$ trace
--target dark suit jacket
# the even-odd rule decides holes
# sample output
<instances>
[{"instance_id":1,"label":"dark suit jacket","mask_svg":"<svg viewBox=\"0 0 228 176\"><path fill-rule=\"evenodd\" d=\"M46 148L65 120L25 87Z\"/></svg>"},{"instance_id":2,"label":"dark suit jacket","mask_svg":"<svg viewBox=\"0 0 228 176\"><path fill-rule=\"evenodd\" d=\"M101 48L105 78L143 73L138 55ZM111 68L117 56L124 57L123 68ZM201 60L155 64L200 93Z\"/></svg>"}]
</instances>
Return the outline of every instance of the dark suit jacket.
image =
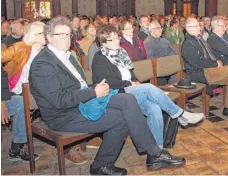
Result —
<instances>
[{"instance_id":1,"label":"dark suit jacket","mask_svg":"<svg viewBox=\"0 0 228 176\"><path fill-rule=\"evenodd\" d=\"M207 41L211 48L213 53L216 57L217 59L222 61L224 65L228 65L228 37L227 35L224 35L224 39L225 41L226 39L227 43L220 38L217 34L213 33L210 33L212 34L208 37Z\"/></svg>"},{"instance_id":2,"label":"dark suit jacket","mask_svg":"<svg viewBox=\"0 0 228 176\"><path fill-rule=\"evenodd\" d=\"M29 80L31 92L32 93L41 112L43 120L48 124L51 129L58 130L62 126L70 122L72 119L77 118L78 122L84 121L86 120L80 113L78 109L79 103L88 101L96 97L94 89L90 88L86 90L80 90L81 86L79 81L75 77L55 55L52 51L46 47L40 51L40 52L35 58L31 65L29 76ZM85 77L82 69L77 62L74 57L70 56L70 61L81 75L85 81Z\"/></svg>"},{"instance_id":3,"label":"dark suit jacket","mask_svg":"<svg viewBox=\"0 0 228 176\"><path fill-rule=\"evenodd\" d=\"M98 83L104 79L105 78L107 83L109 84L110 88L115 89L120 89L119 93L120 92L125 92L124 89L124 87L132 86L130 81L124 81L122 80L122 76L117 66L111 63L106 57L107 56L102 55L101 51L98 51L95 55L93 60L92 67L92 75L93 83ZM130 72L132 77L131 81L136 81L137 79L134 74L132 69Z\"/></svg>"},{"instance_id":4,"label":"dark suit jacket","mask_svg":"<svg viewBox=\"0 0 228 176\"><path fill-rule=\"evenodd\" d=\"M217 67L218 65L216 61L214 61L208 57L206 58L204 58L204 54L203 49L195 37L187 33L186 33L184 42L183 42L181 50L181 54L184 60L184 66L187 74L191 80L196 82L207 83L207 81L204 74L204 68L206 68Z\"/></svg>"}]
</instances>

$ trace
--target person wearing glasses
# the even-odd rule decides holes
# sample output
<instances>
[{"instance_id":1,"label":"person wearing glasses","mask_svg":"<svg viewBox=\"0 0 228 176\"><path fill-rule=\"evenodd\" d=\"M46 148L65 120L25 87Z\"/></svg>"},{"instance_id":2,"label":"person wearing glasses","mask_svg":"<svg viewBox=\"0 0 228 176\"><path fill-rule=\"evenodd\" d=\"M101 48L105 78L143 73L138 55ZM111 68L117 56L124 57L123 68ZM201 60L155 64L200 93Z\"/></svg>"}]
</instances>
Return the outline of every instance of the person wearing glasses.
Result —
<instances>
[{"instance_id":1,"label":"person wearing glasses","mask_svg":"<svg viewBox=\"0 0 228 176\"><path fill-rule=\"evenodd\" d=\"M200 25L197 20L193 18L189 18L186 23L186 27L187 33L185 37L185 40L182 45L181 54L184 60L184 65L186 72L187 76L191 79L191 81L202 83L209 85L225 85L227 90L228 80L228 66L225 66L222 60L225 58L217 56L214 55L209 45L205 42L200 34ZM225 102L224 103L224 107L223 114L228 117L228 90L224 95ZM214 21L214 25L220 25L224 25L224 23L220 23L223 21ZM222 30L221 28L218 30Z\"/></svg>"},{"instance_id":2,"label":"person wearing glasses","mask_svg":"<svg viewBox=\"0 0 228 176\"><path fill-rule=\"evenodd\" d=\"M5 49L1 49L1 54L2 62L5 66L2 69L7 72L2 74L8 74L8 82L10 94L13 95L10 99L6 101L2 101L2 112L7 115L2 115L2 123L6 122L7 124L8 120L7 114L13 116L13 138L10 151L9 149L9 160L16 161L20 160L24 161L29 162L30 158L27 148L27 137L26 132L24 111L23 102L23 97L21 96L22 92L22 84L28 82L29 71L31 63L35 57L40 51L45 44L44 33L43 34L44 28L44 24L40 22L34 22L29 24L27 29L24 33L23 41L15 43L11 46ZM35 161L40 157L35 154Z\"/></svg>"},{"instance_id":3,"label":"person wearing glasses","mask_svg":"<svg viewBox=\"0 0 228 176\"><path fill-rule=\"evenodd\" d=\"M190 113L182 109L170 100L168 96L160 89L151 84L140 84L134 74L133 70L134 66L127 53L120 45L120 39L115 28L112 26L105 25L98 30L96 40L100 49L95 55L92 65L92 69L93 81L95 84L99 82L105 78L111 89L119 89L119 93L128 93L133 94L136 98L140 108L143 114L147 116L147 122L152 134L153 134L159 147L163 149L163 121L162 110L169 114L173 118L178 118L181 125L186 126L189 124L195 124L202 120L203 120L204 114L200 113Z\"/></svg>"},{"instance_id":4,"label":"person wearing glasses","mask_svg":"<svg viewBox=\"0 0 228 176\"><path fill-rule=\"evenodd\" d=\"M121 36L120 43L121 47L125 49L125 50L128 54L131 60L134 61L147 59L147 56L145 48L142 40L140 39L139 38L137 34L133 34L133 27L130 21L123 21L119 23L119 35Z\"/></svg>"},{"instance_id":5,"label":"person wearing glasses","mask_svg":"<svg viewBox=\"0 0 228 176\"><path fill-rule=\"evenodd\" d=\"M175 55L175 51L171 48L171 46L170 42L166 39L161 37L162 34L162 30L161 26L158 21L154 20L156 21L152 21L149 25L149 30L150 34L144 41L144 45L146 49L147 54L147 58L149 59L153 59L154 58L166 56Z\"/></svg>"},{"instance_id":6,"label":"person wearing glasses","mask_svg":"<svg viewBox=\"0 0 228 176\"><path fill-rule=\"evenodd\" d=\"M218 17L214 19L213 19L211 23L212 28L212 32L207 41L211 48L214 55L223 62L223 65L228 65L228 36L225 35L226 29L226 27L224 19L218 18Z\"/></svg>"},{"instance_id":7,"label":"person wearing glasses","mask_svg":"<svg viewBox=\"0 0 228 176\"><path fill-rule=\"evenodd\" d=\"M42 118L48 125L50 129L58 131L67 132L96 133L104 133L103 141L90 168L90 174L95 175L126 175L128 171L124 168L115 167L115 162L120 154L122 146L127 135L130 134L139 152L144 152L148 154L147 159L147 168L152 170L157 169L181 166L185 164L185 159L181 157L174 157L166 151L162 150L158 147L150 130L141 112L134 96L130 94L116 94L111 97L107 105L106 111L102 117L95 121L89 120L81 115L79 108L79 103L85 103L95 98L104 97L109 94L109 85L103 80L97 84L90 86L87 85L83 71L79 64L71 54L69 50L71 42L72 31L69 20L64 17L60 16L52 19L49 23L45 25L44 33L47 39L48 44L36 57L31 65L29 78L30 88L37 104L41 111ZM66 153L66 156L71 154Z\"/></svg>"}]
</instances>

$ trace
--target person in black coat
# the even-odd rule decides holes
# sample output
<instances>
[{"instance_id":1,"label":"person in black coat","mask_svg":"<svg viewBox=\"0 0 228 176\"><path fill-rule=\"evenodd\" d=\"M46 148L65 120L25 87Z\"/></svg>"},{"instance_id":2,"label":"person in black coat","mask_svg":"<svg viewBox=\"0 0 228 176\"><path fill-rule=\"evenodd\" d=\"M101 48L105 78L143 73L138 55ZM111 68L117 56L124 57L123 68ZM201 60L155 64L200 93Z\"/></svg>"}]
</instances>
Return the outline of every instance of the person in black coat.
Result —
<instances>
[{"instance_id":1,"label":"person in black coat","mask_svg":"<svg viewBox=\"0 0 228 176\"><path fill-rule=\"evenodd\" d=\"M45 27L44 32L49 44L38 54L31 65L29 77L30 88L37 104L40 109L43 120L47 123L50 128L57 131L68 132L95 133L99 133L104 132L104 137L93 163L90 168L91 175L123 175L127 174L127 169L116 167L114 165L119 155L126 136L130 134L139 152L143 152L147 153L147 165L148 169L157 169L185 164L185 159L180 157L174 157L167 152L158 147L145 121L134 96L130 94L117 94L111 97L107 106L106 111L102 117L96 121L91 121L81 115L78 104L87 102L97 97L105 97L109 92L109 85L103 81L96 85L90 86L87 85L83 71L79 64L69 51L72 34L70 22L67 18L60 16L52 19Z\"/></svg>"},{"instance_id":2,"label":"person in black coat","mask_svg":"<svg viewBox=\"0 0 228 176\"><path fill-rule=\"evenodd\" d=\"M212 32L207 40L207 41L211 48L214 55L223 62L223 65L228 65L228 36L225 35L226 30L226 26L224 20L222 19L217 19L217 18L213 20L212 21L211 23L213 32Z\"/></svg>"},{"instance_id":3,"label":"person in black coat","mask_svg":"<svg viewBox=\"0 0 228 176\"><path fill-rule=\"evenodd\" d=\"M184 65L186 72L187 76L191 79L191 81L202 83L204 83L208 85L225 85L227 89L228 79L228 66L223 66L223 64L220 58L216 58L208 45L202 38L199 34L200 34L200 27L199 23L196 19L192 18L189 18L186 23L186 29L188 33L187 33L185 37L185 41L183 42L181 50L181 54L184 60ZM227 116L228 114L228 90L225 95L225 100L223 114Z\"/></svg>"}]
</instances>

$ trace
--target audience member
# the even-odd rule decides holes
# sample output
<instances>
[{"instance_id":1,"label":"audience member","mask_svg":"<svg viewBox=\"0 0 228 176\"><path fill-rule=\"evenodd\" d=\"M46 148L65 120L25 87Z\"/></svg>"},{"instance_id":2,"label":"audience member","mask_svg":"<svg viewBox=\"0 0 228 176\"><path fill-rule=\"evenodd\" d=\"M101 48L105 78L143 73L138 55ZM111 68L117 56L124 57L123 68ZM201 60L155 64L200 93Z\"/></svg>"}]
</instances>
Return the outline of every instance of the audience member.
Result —
<instances>
[{"instance_id":1,"label":"audience member","mask_svg":"<svg viewBox=\"0 0 228 176\"><path fill-rule=\"evenodd\" d=\"M170 42L166 39L165 38L161 38L162 33L162 29L160 23L159 25L158 21L153 21L149 24L149 28L150 35L144 40L144 44L146 49L148 59L150 59L164 56L175 55L175 52L172 50Z\"/></svg>"},{"instance_id":2,"label":"audience member","mask_svg":"<svg viewBox=\"0 0 228 176\"><path fill-rule=\"evenodd\" d=\"M200 31L200 27L199 23L196 19L192 18L189 18L186 23L186 29L188 33L186 34L186 38L182 45L182 48L181 53L184 60L184 65L186 72L186 73L191 80L191 81L203 83L211 85L225 85L227 90L228 78L228 66L223 66L223 65L222 61L215 57L207 43L200 37L199 38ZM227 116L228 114L228 91L224 94L225 100L223 114Z\"/></svg>"},{"instance_id":3,"label":"audience member","mask_svg":"<svg viewBox=\"0 0 228 176\"><path fill-rule=\"evenodd\" d=\"M205 41L207 41L207 40L209 36L208 32L206 30L205 32L204 22L201 20L199 20L200 30L200 34Z\"/></svg>"},{"instance_id":4,"label":"audience member","mask_svg":"<svg viewBox=\"0 0 228 176\"><path fill-rule=\"evenodd\" d=\"M133 65L127 53L124 49L120 47L120 40L116 30L113 26L104 25L98 30L97 35L97 42L100 47L100 51L95 54L94 59L92 64L93 82L96 84L105 79L106 81L112 89L119 89L119 92L123 93L124 92L129 93L135 95L138 103L143 114L147 116L147 122L156 141L160 148L163 148L163 123L162 109L166 112L173 118L179 118L179 122L186 127L190 123L195 124L202 120L204 116L202 113L197 114L193 114L185 111L184 114L182 109L173 103L164 92L159 89L151 84L140 84L135 76L133 72Z\"/></svg>"},{"instance_id":5,"label":"audience member","mask_svg":"<svg viewBox=\"0 0 228 176\"><path fill-rule=\"evenodd\" d=\"M166 28L165 34L165 38L172 44L181 44L184 40L184 35L182 31L179 27L178 21L176 19L172 19L174 20L171 20L170 25L170 27Z\"/></svg>"},{"instance_id":6,"label":"audience member","mask_svg":"<svg viewBox=\"0 0 228 176\"><path fill-rule=\"evenodd\" d=\"M9 89L7 71L6 73L2 67L1 68L1 122L3 125L8 123L11 115L13 117L12 126L12 139L11 146L9 150L8 160L13 161L20 161L29 162L30 160L30 156L28 151L27 138L25 123L24 107L23 98L22 96L15 95L10 92ZM39 156L36 154L34 154L35 160L39 160Z\"/></svg>"},{"instance_id":7,"label":"audience member","mask_svg":"<svg viewBox=\"0 0 228 176\"><path fill-rule=\"evenodd\" d=\"M2 49L1 56L1 61L5 64L4 68L7 72L9 76L9 79L10 91L15 93L17 95L21 95L22 93L22 84L28 82L28 79L30 66L32 62L35 57L40 51L45 44L44 31L44 23L40 22L34 22L28 25L28 29L25 33L24 38L23 36L23 41L15 43L11 46L5 49Z\"/></svg>"},{"instance_id":8,"label":"audience member","mask_svg":"<svg viewBox=\"0 0 228 176\"><path fill-rule=\"evenodd\" d=\"M222 61L223 65L228 65L228 36L225 36L226 28L225 23L223 19L215 18L217 19L213 19L211 23L212 29L213 32L212 32L207 41L211 48L213 53L217 59Z\"/></svg>"},{"instance_id":9,"label":"audience member","mask_svg":"<svg viewBox=\"0 0 228 176\"><path fill-rule=\"evenodd\" d=\"M49 24L45 26L45 34L49 43L36 57L31 66L29 80L31 92L41 110L42 117L52 130L71 132L96 133L105 132L102 143L93 163L90 168L91 175L127 175L127 170L123 168L119 168L114 166L116 160L120 152L126 136L130 134L139 152L144 152L148 154L147 159L147 168L152 170L157 169L177 166L181 166L185 163L185 159L180 157L174 157L166 151L162 150L157 146L155 141L138 106L135 97L129 94L117 94L111 97L107 106L106 112L98 121L91 121L82 116L79 111L79 104L87 102L97 97L101 98L105 96L109 93L109 85L103 81L93 87L88 87L82 69L68 51L71 43L71 29L69 21L63 17L56 17L51 20ZM59 35L51 35L59 33L66 34L61 39Z\"/></svg>"},{"instance_id":10,"label":"audience member","mask_svg":"<svg viewBox=\"0 0 228 176\"><path fill-rule=\"evenodd\" d=\"M133 29L132 24L128 21L122 21L124 22L120 22L119 27L120 25L120 33L121 37L120 44L123 49L127 52L131 60L134 61L140 60L147 59L146 51L142 39L141 41L137 35L138 34L133 34Z\"/></svg>"},{"instance_id":11,"label":"audience member","mask_svg":"<svg viewBox=\"0 0 228 176\"><path fill-rule=\"evenodd\" d=\"M86 57L87 55L88 57L88 52L89 48L94 41L96 36L96 29L94 25L92 24L88 24L90 25L85 26L83 30L82 29L83 39L77 43L81 44L80 45L80 47L83 51Z\"/></svg>"},{"instance_id":12,"label":"audience member","mask_svg":"<svg viewBox=\"0 0 228 176\"><path fill-rule=\"evenodd\" d=\"M205 31L209 34L212 32L211 23L211 18L209 17L205 17L204 20Z\"/></svg>"},{"instance_id":13,"label":"audience member","mask_svg":"<svg viewBox=\"0 0 228 176\"><path fill-rule=\"evenodd\" d=\"M5 21L1 22L1 41L6 37L10 35L9 25L10 25L8 21L6 19Z\"/></svg>"},{"instance_id":14,"label":"audience member","mask_svg":"<svg viewBox=\"0 0 228 176\"><path fill-rule=\"evenodd\" d=\"M149 27L149 21L147 17L148 16L142 15L141 15L139 19L139 22L140 30L138 34L139 38L144 41L148 36L149 34L148 25Z\"/></svg>"},{"instance_id":15,"label":"audience member","mask_svg":"<svg viewBox=\"0 0 228 176\"><path fill-rule=\"evenodd\" d=\"M14 43L18 42L22 40L23 32L23 26L20 22L16 21L15 21L11 23L10 26L10 33L12 34L2 40L1 43L5 45L6 46L2 48L6 48L8 47Z\"/></svg>"}]
</instances>

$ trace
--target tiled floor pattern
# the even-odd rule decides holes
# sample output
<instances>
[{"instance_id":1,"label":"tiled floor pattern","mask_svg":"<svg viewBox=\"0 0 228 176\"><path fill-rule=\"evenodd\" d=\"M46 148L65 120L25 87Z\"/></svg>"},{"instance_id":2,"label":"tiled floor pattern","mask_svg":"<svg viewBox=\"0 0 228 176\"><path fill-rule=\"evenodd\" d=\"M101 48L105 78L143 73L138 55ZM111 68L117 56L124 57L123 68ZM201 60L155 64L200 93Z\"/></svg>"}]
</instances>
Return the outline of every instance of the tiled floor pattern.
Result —
<instances>
[{"instance_id":1,"label":"tiled floor pattern","mask_svg":"<svg viewBox=\"0 0 228 176\"><path fill-rule=\"evenodd\" d=\"M191 128L184 130L180 129L178 133L175 147L169 150L172 154L185 157L187 161L185 166L179 169L148 172L145 167L145 155L141 156L138 155L130 139L127 140L116 164L118 166L127 168L129 174L136 175L200 175L228 175L228 122L222 114L221 109L222 104L221 97L216 97L211 99L210 114L209 118L203 122L200 126ZM34 139L35 152L39 154L41 158L36 163L36 174L41 175L47 175L58 174L58 165L57 158L53 153L53 147L37 139ZM6 132L2 132L2 139L1 137L2 144L1 173L5 175L12 175L30 174L29 169L29 164L18 162L11 162L7 160L8 149L10 144L10 131ZM89 174L89 166L92 162L98 149L87 149L85 155L90 161L86 164L78 166L66 160L67 174L72 175ZM190 101L188 104L188 109L194 112L201 112L199 99L196 98Z\"/></svg>"}]
</instances>

